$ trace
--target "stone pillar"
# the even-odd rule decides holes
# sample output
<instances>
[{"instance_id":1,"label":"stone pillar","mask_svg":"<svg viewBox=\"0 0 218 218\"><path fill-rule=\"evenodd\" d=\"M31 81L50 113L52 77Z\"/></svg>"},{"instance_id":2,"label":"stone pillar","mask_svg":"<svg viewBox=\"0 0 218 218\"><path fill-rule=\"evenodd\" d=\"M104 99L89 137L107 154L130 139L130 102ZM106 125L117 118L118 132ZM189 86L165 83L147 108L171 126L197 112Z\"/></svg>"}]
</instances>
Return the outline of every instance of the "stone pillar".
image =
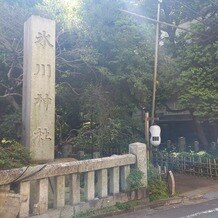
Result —
<instances>
[{"instance_id":1,"label":"stone pillar","mask_svg":"<svg viewBox=\"0 0 218 218\"><path fill-rule=\"evenodd\" d=\"M54 159L54 133L55 111L55 22L38 16L32 16L24 23L24 53L23 76L23 99L22 112L23 134L23 143L31 151L32 159L36 162L46 162Z\"/></svg>"},{"instance_id":2,"label":"stone pillar","mask_svg":"<svg viewBox=\"0 0 218 218\"><path fill-rule=\"evenodd\" d=\"M167 140L167 149L170 150L171 148L171 140Z\"/></svg>"},{"instance_id":3,"label":"stone pillar","mask_svg":"<svg viewBox=\"0 0 218 218\"><path fill-rule=\"evenodd\" d=\"M108 182L107 169L103 169L98 171L97 172L97 176L98 180L97 187L98 196L101 197L106 197L108 194Z\"/></svg>"},{"instance_id":4,"label":"stone pillar","mask_svg":"<svg viewBox=\"0 0 218 218\"><path fill-rule=\"evenodd\" d=\"M94 171L89 171L91 172L86 172L85 175L85 197L87 201L92 200L95 198L95 185L94 180L95 178Z\"/></svg>"},{"instance_id":5,"label":"stone pillar","mask_svg":"<svg viewBox=\"0 0 218 218\"><path fill-rule=\"evenodd\" d=\"M29 203L30 201L30 182L28 181L26 182L20 182L20 188L19 186L21 198L21 205L19 214L19 218L25 218L29 217L29 213L30 207Z\"/></svg>"},{"instance_id":6,"label":"stone pillar","mask_svg":"<svg viewBox=\"0 0 218 218\"><path fill-rule=\"evenodd\" d=\"M129 145L129 153L132 154L136 155L136 166L139 170L143 172L142 185L143 183L144 187L147 187L147 161L146 146L145 144L138 142L137 142Z\"/></svg>"},{"instance_id":7,"label":"stone pillar","mask_svg":"<svg viewBox=\"0 0 218 218\"><path fill-rule=\"evenodd\" d=\"M211 150L214 151L216 150L216 143L215 142L211 142Z\"/></svg>"},{"instance_id":8,"label":"stone pillar","mask_svg":"<svg viewBox=\"0 0 218 218\"><path fill-rule=\"evenodd\" d=\"M169 171L167 175L168 190L171 196L174 196L175 194L176 187L175 186L175 179L173 174L172 171Z\"/></svg>"},{"instance_id":9,"label":"stone pillar","mask_svg":"<svg viewBox=\"0 0 218 218\"><path fill-rule=\"evenodd\" d=\"M130 172L130 165L126 165L128 166L124 166L120 167L120 171L121 177L120 175L121 181L121 191L126 191L127 187L127 181L126 181L128 176Z\"/></svg>"},{"instance_id":10,"label":"stone pillar","mask_svg":"<svg viewBox=\"0 0 218 218\"><path fill-rule=\"evenodd\" d=\"M194 150L195 152L199 152L199 142L198 141L194 141Z\"/></svg>"},{"instance_id":11,"label":"stone pillar","mask_svg":"<svg viewBox=\"0 0 218 218\"><path fill-rule=\"evenodd\" d=\"M80 174L73 174L71 175L70 184L70 199L71 205L74 205L80 203Z\"/></svg>"},{"instance_id":12,"label":"stone pillar","mask_svg":"<svg viewBox=\"0 0 218 218\"><path fill-rule=\"evenodd\" d=\"M179 151L181 152L185 151L186 141L185 137L179 137L178 141Z\"/></svg>"},{"instance_id":13,"label":"stone pillar","mask_svg":"<svg viewBox=\"0 0 218 218\"><path fill-rule=\"evenodd\" d=\"M115 194L119 193L119 167L114 167L110 169L109 170L109 190L110 194Z\"/></svg>"},{"instance_id":14,"label":"stone pillar","mask_svg":"<svg viewBox=\"0 0 218 218\"><path fill-rule=\"evenodd\" d=\"M58 208L66 206L65 205L65 176L56 176L54 179L55 183L54 188L54 208Z\"/></svg>"},{"instance_id":15,"label":"stone pillar","mask_svg":"<svg viewBox=\"0 0 218 218\"><path fill-rule=\"evenodd\" d=\"M33 191L37 192L36 201L36 202L33 207L33 214L35 215L39 215L45 213L48 209L48 178L44 178L44 179L37 180L36 184L38 185L34 186L35 190Z\"/></svg>"},{"instance_id":16,"label":"stone pillar","mask_svg":"<svg viewBox=\"0 0 218 218\"><path fill-rule=\"evenodd\" d=\"M93 152L93 159L100 158L100 152Z\"/></svg>"}]
</instances>

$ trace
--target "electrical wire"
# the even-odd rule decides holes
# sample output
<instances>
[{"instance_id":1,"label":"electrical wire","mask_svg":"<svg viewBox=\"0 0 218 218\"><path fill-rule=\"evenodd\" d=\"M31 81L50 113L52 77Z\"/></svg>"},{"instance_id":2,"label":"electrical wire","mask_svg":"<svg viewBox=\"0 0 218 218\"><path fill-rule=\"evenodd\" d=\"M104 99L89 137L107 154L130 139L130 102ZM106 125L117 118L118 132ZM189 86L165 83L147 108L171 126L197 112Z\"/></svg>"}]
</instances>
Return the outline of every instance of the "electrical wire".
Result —
<instances>
[{"instance_id":1,"label":"electrical wire","mask_svg":"<svg viewBox=\"0 0 218 218\"><path fill-rule=\"evenodd\" d=\"M141 15L136 13L121 9L119 9L119 11L127 13L135 16L140 17L144 19L148 20L155 23L159 23L166 26L170 26L174 28L180 29L184 31L192 33L192 34L206 37L210 37L210 36L206 34L200 33L190 30L186 28L184 28L180 26L176 25L161 21L158 21L154 19Z\"/></svg>"},{"instance_id":2,"label":"electrical wire","mask_svg":"<svg viewBox=\"0 0 218 218\"><path fill-rule=\"evenodd\" d=\"M211 0L209 0L211 3L217 6L218 6L218 4L215 2Z\"/></svg>"},{"instance_id":3,"label":"electrical wire","mask_svg":"<svg viewBox=\"0 0 218 218\"><path fill-rule=\"evenodd\" d=\"M195 14L195 15L200 16L199 12L198 12L189 6L188 6L185 4L177 0L173 0L183 6L187 9ZM206 26L208 25L204 22L204 21L197 18L193 18L196 20L202 23ZM205 18L204 16L203 18Z\"/></svg>"}]
</instances>

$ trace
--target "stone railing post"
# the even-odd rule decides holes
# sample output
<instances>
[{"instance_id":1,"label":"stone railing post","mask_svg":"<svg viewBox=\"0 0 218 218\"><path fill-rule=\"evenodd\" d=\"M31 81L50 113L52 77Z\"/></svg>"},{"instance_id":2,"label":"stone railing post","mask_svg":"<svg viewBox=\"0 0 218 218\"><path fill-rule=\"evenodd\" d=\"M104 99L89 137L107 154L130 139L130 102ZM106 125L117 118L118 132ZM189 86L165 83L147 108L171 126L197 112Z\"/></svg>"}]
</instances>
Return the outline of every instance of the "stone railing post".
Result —
<instances>
[{"instance_id":1,"label":"stone railing post","mask_svg":"<svg viewBox=\"0 0 218 218\"><path fill-rule=\"evenodd\" d=\"M127 181L126 181L128 176L130 172L130 165L126 165L128 166L124 166L120 167L120 172L121 178L120 176L121 182L120 180L121 186L121 191L126 191L127 189Z\"/></svg>"},{"instance_id":2,"label":"stone railing post","mask_svg":"<svg viewBox=\"0 0 218 218\"><path fill-rule=\"evenodd\" d=\"M36 189L34 190L35 194L35 199L31 199L35 201L33 207L33 215L40 215L47 212L48 208L48 178L44 178L36 181L36 183L32 186Z\"/></svg>"},{"instance_id":3,"label":"stone railing post","mask_svg":"<svg viewBox=\"0 0 218 218\"><path fill-rule=\"evenodd\" d=\"M129 145L129 153L132 154L136 155L136 166L139 170L143 172L143 175L142 182L145 188L146 186L147 188L147 158L146 149L146 145L143 143L136 142Z\"/></svg>"},{"instance_id":4,"label":"stone railing post","mask_svg":"<svg viewBox=\"0 0 218 218\"><path fill-rule=\"evenodd\" d=\"M58 208L66 206L65 205L65 176L56 176L54 179L55 183L54 190L54 208Z\"/></svg>"},{"instance_id":5,"label":"stone railing post","mask_svg":"<svg viewBox=\"0 0 218 218\"><path fill-rule=\"evenodd\" d=\"M30 182L28 181L26 182L21 182L20 185L19 190L20 188L21 201L21 205L19 214L19 218L25 218L29 217L29 210L30 194Z\"/></svg>"},{"instance_id":6,"label":"stone railing post","mask_svg":"<svg viewBox=\"0 0 218 218\"><path fill-rule=\"evenodd\" d=\"M97 173L98 179L97 188L98 196L101 197L106 197L108 194L108 182L107 169L101 169L103 170L98 170Z\"/></svg>"},{"instance_id":7,"label":"stone railing post","mask_svg":"<svg viewBox=\"0 0 218 218\"><path fill-rule=\"evenodd\" d=\"M118 193L119 193L119 167L114 167L110 169L109 170L109 193L114 195Z\"/></svg>"},{"instance_id":8,"label":"stone railing post","mask_svg":"<svg viewBox=\"0 0 218 218\"><path fill-rule=\"evenodd\" d=\"M80 174L74 173L76 174L71 174L70 187L70 197L71 205L77 204L80 203Z\"/></svg>"},{"instance_id":9,"label":"stone railing post","mask_svg":"<svg viewBox=\"0 0 218 218\"><path fill-rule=\"evenodd\" d=\"M87 201L92 200L95 198L95 182L94 184L95 178L95 172L93 171L88 171L90 172L86 172L85 175L85 188L84 186L85 192L85 197Z\"/></svg>"}]
</instances>

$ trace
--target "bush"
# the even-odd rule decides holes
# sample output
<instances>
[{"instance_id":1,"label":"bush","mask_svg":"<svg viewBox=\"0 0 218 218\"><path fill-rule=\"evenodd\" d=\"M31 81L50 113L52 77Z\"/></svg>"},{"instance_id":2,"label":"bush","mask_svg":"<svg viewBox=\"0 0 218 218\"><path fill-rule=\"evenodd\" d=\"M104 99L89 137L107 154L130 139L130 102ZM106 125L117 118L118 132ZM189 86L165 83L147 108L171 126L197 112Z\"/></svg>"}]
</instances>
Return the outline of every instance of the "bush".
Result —
<instances>
[{"instance_id":1,"label":"bush","mask_svg":"<svg viewBox=\"0 0 218 218\"><path fill-rule=\"evenodd\" d=\"M18 140L21 136L21 126L20 128L21 122L21 114L19 111L18 113L14 113L5 115L2 117L1 116L0 125L0 140L4 139L5 138L12 140Z\"/></svg>"},{"instance_id":2,"label":"bush","mask_svg":"<svg viewBox=\"0 0 218 218\"><path fill-rule=\"evenodd\" d=\"M30 164L30 160L31 160L29 151L26 150L22 145L17 142L13 141L9 141L3 140L0 143L0 170L2 170L14 168L18 168Z\"/></svg>"},{"instance_id":3,"label":"bush","mask_svg":"<svg viewBox=\"0 0 218 218\"><path fill-rule=\"evenodd\" d=\"M143 187L142 181L141 181L143 177L143 173L137 168L134 168L134 170L133 168L127 178L127 185L129 190L135 190L140 188Z\"/></svg>"},{"instance_id":4,"label":"bush","mask_svg":"<svg viewBox=\"0 0 218 218\"><path fill-rule=\"evenodd\" d=\"M116 202L115 206L120 210L130 210L133 206L129 203L131 202L123 202L125 203L121 202Z\"/></svg>"},{"instance_id":5,"label":"bush","mask_svg":"<svg viewBox=\"0 0 218 218\"><path fill-rule=\"evenodd\" d=\"M167 185L162 179L160 175L157 170L152 166L150 166L148 170L148 184L149 200L152 201L168 198L168 192Z\"/></svg>"}]
</instances>

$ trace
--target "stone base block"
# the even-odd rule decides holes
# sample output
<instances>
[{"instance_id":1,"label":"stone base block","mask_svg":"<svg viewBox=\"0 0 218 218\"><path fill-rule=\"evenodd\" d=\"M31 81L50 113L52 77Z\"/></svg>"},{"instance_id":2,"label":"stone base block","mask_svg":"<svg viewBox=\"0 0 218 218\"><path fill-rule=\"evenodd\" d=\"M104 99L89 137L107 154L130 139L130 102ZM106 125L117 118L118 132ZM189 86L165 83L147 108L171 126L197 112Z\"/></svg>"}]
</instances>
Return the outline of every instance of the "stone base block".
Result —
<instances>
[{"instance_id":1,"label":"stone base block","mask_svg":"<svg viewBox=\"0 0 218 218\"><path fill-rule=\"evenodd\" d=\"M0 217L5 218L3 217L12 218L17 217L18 214L20 210L21 202L21 198L19 194L16 194L5 191L1 191L0 194Z\"/></svg>"},{"instance_id":2,"label":"stone base block","mask_svg":"<svg viewBox=\"0 0 218 218\"><path fill-rule=\"evenodd\" d=\"M49 210L46 214L35 216L33 217L36 218L45 218L50 217L54 218L65 217L71 217L74 215L91 210L96 210L101 209L107 207L113 206L118 202L127 202L129 201L142 199L146 197L146 188L141 188L141 189L133 191L126 193L119 193L112 196L108 196L103 198L96 198L87 202L82 202L76 205L72 206L65 206L65 207L58 210L52 209L54 210Z\"/></svg>"}]
</instances>

